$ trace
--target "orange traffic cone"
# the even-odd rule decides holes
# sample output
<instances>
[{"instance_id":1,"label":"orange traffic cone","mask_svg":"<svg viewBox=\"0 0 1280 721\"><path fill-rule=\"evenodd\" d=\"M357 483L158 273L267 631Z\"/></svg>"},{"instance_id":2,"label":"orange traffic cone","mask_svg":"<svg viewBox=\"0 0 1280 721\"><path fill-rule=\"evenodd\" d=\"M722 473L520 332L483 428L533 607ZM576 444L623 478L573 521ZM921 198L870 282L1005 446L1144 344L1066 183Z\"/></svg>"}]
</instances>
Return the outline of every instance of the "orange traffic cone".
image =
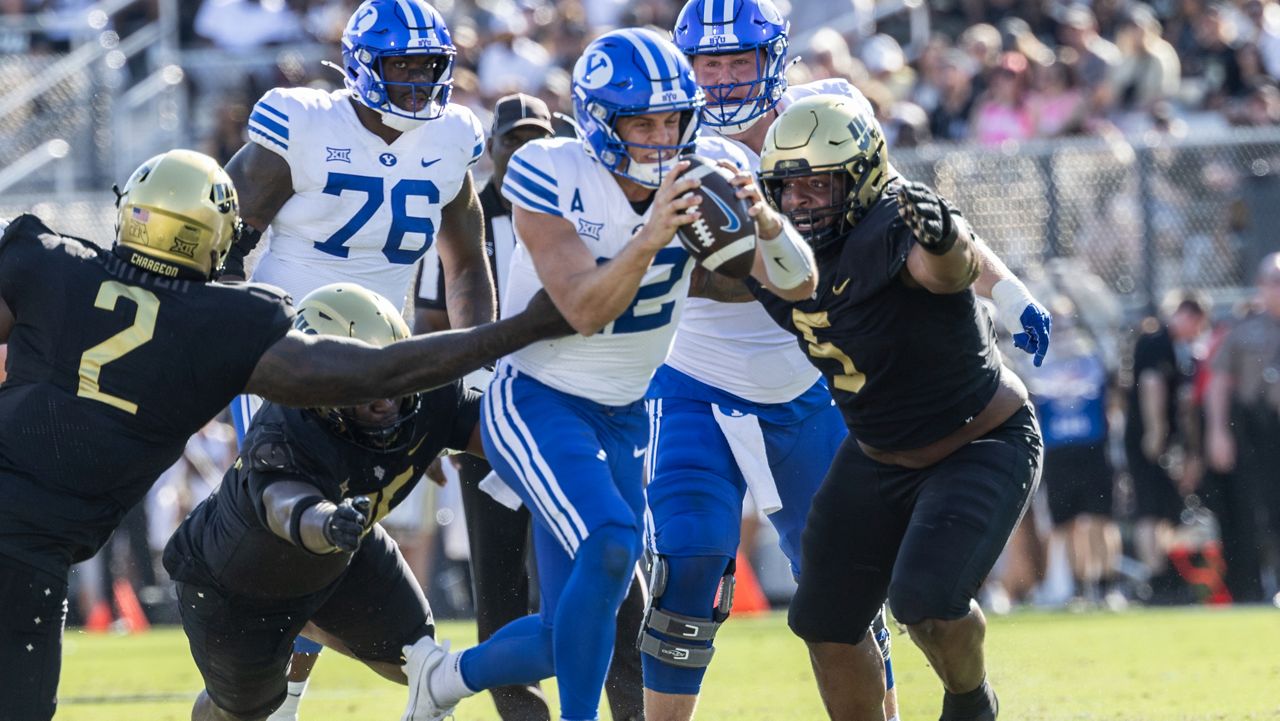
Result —
<instances>
[{"instance_id":1,"label":"orange traffic cone","mask_svg":"<svg viewBox=\"0 0 1280 721\"><path fill-rule=\"evenodd\" d=\"M117 578L113 585L114 595L116 606L119 610L129 633L143 633L149 630L150 625L129 581L123 578Z\"/></svg>"},{"instance_id":2,"label":"orange traffic cone","mask_svg":"<svg viewBox=\"0 0 1280 721\"><path fill-rule=\"evenodd\" d=\"M104 633L109 629L113 620L113 616L110 604L104 598L94 603L86 619L84 627L85 631L96 633Z\"/></svg>"},{"instance_id":3,"label":"orange traffic cone","mask_svg":"<svg viewBox=\"0 0 1280 721\"><path fill-rule=\"evenodd\" d=\"M739 615L753 615L765 613L771 610L770 604L761 587L749 561L743 554L739 553L736 560L735 582L732 613Z\"/></svg>"}]
</instances>

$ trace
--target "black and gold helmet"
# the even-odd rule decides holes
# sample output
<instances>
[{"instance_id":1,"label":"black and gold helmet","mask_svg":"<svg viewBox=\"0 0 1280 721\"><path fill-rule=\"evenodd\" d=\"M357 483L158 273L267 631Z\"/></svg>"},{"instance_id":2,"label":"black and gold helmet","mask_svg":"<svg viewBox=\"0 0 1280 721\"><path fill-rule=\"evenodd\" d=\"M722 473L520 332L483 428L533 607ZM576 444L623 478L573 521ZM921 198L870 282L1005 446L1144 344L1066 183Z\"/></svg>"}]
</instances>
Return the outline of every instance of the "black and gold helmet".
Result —
<instances>
[{"instance_id":1,"label":"black and gold helmet","mask_svg":"<svg viewBox=\"0 0 1280 721\"><path fill-rule=\"evenodd\" d=\"M782 112L767 132L762 149L760 177L767 199L774 208L787 215L815 249L845 235L879 199L888 182L891 173L886 145L878 122L862 105L847 97L836 95L816 95L799 100ZM831 175L832 198L828 205L785 213L782 208L783 179L821 174ZM836 222L823 223L828 218L835 218Z\"/></svg>"},{"instance_id":2,"label":"black and gold helmet","mask_svg":"<svg viewBox=\"0 0 1280 721\"><path fill-rule=\"evenodd\" d=\"M152 157L135 170L117 196L116 249L132 263L146 270L170 277L212 278L220 267L240 228L236 191L229 176L212 157L190 150L177 149Z\"/></svg>"},{"instance_id":3,"label":"black and gold helmet","mask_svg":"<svg viewBox=\"0 0 1280 721\"><path fill-rule=\"evenodd\" d=\"M309 293L297 306L294 327L302 333L354 338L379 347L410 337L411 333L402 316L386 298L357 284L344 282L325 285ZM421 406L421 394L412 394L401 399L398 418L387 426L371 426L359 423L350 408L322 408L313 410L334 434L368 450L387 453L403 450L411 440L412 421Z\"/></svg>"}]
</instances>

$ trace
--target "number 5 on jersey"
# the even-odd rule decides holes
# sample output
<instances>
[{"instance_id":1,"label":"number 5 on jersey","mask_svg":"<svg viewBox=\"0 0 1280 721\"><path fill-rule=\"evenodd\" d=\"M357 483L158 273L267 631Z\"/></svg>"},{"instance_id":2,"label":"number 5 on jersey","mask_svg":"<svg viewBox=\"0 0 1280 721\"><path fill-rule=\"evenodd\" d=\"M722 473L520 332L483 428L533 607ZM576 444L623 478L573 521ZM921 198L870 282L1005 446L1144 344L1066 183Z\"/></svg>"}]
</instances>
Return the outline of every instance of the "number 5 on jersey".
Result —
<instances>
[{"instance_id":1,"label":"number 5 on jersey","mask_svg":"<svg viewBox=\"0 0 1280 721\"><path fill-rule=\"evenodd\" d=\"M390 198L392 217L387 239L382 251L390 263L408 265L416 263L432 244L436 227L430 218L410 215L407 208L409 198L416 196L425 198L431 205L440 202L439 191L435 184L428 180L404 178L391 187ZM345 244L366 224L371 220L385 201L383 177L330 172L323 193L340 197L346 191L365 194L365 201L351 218L327 239L313 244L317 250L342 258L348 257L349 251ZM426 239L420 248L409 250L402 247L404 236L410 233L422 234Z\"/></svg>"},{"instance_id":2,"label":"number 5 on jersey","mask_svg":"<svg viewBox=\"0 0 1280 721\"><path fill-rule=\"evenodd\" d=\"M830 323L827 312L807 313L792 309L792 322L808 343L808 353L815 358L830 358L840 363L844 372L833 376L833 384L837 389L853 393L860 391L865 384L866 378L862 372L858 371L851 358L830 342L819 342L814 332L814 328L830 328Z\"/></svg>"}]
</instances>

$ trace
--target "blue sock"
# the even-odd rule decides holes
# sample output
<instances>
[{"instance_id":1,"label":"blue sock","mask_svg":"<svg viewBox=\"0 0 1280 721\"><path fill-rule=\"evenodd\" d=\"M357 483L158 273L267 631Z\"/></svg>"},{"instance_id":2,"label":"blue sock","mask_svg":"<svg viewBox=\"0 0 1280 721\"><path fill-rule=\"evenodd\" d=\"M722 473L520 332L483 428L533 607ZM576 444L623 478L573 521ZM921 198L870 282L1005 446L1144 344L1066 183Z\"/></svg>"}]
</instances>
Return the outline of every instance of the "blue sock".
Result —
<instances>
[{"instance_id":1,"label":"blue sock","mask_svg":"<svg viewBox=\"0 0 1280 721\"><path fill-rule=\"evenodd\" d=\"M299 634L295 639L293 646L294 653L313 654L318 654L325 648L320 644Z\"/></svg>"},{"instance_id":2,"label":"blue sock","mask_svg":"<svg viewBox=\"0 0 1280 721\"><path fill-rule=\"evenodd\" d=\"M552 653L552 629L544 624L540 616L535 614L518 619L505 625L484 642L464 652L459 662L459 667L464 682L472 691L511 685L530 685L555 674L555 668Z\"/></svg>"},{"instance_id":3,"label":"blue sock","mask_svg":"<svg viewBox=\"0 0 1280 721\"><path fill-rule=\"evenodd\" d=\"M562 718L575 721L596 719L605 680L613 652L616 630L616 616L632 578L640 546L636 529L615 525L607 525L593 531L577 550L572 570L556 607L553 639Z\"/></svg>"}]
</instances>

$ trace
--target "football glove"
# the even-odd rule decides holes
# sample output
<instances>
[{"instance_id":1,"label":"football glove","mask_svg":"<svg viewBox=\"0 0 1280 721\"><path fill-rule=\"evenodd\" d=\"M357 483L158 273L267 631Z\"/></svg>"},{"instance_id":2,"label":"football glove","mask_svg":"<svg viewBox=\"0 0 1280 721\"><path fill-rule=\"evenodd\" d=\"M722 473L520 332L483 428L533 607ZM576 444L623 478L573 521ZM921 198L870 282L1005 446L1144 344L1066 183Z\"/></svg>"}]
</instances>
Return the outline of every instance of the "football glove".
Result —
<instances>
[{"instance_id":1,"label":"football glove","mask_svg":"<svg viewBox=\"0 0 1280 721\"><path fill-rule=\"evenodd\" d=\"M1015 347L1034 356L1033 362L1036 367L1041 366L1049 348L1052 324L1051 316L1048 310L1035 299L1021 282L1015 279L1003 279L993 286L991 295L996 307L999 318L1011 334Z\"/></svg>"},{"instance_id":2,"label":"football glove","mask_svg":"<svg viewBox=\"0 0 1280 721\"><path fill-rule=\"evenodd\" d=\"M903 182L898 193L899 215L912 231L922 249L934 255L945 255L954 245L959 235L959 227L953 215L959 216L958 212L946 199L924 184L913 182Z\"/></svg>"},{"instance_id":3,"label":"football glove","mask_svg":"<svg viewBox=\"0 0 1280 721\"><path fill-rule=\"evenodd\" d=\"M370 510L371 502L367 497L362 496L354 499L348 498L335 508L323 526L323 534L327 542L344 552L354 552L359 546Z\"/></svg>"}]
</instances>

